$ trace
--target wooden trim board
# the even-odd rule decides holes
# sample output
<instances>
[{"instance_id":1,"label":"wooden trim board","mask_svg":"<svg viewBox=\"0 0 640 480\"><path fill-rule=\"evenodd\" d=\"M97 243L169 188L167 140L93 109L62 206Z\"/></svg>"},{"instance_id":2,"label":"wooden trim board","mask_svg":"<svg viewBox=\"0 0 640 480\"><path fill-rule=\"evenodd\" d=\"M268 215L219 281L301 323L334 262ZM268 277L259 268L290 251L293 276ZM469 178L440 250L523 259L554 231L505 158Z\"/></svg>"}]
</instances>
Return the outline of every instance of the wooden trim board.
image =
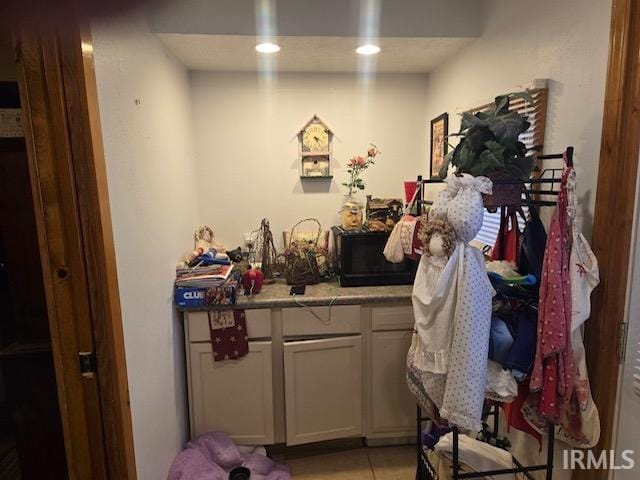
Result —
<instances>
[{"instance_id":1,"label":"wooden trim board","mask_svg":"<svg viewBox=\"0 0 640 480\"><path fill-rule=\"evenodd\" d=\"M87 28L79 21L71 21L60 27L23 27L19 33L17 46L21 93L31 177L37 220L61 413L70 479L136 479L132 430L114 248L93 64L91 39ZM96 351L98 373L81 375L77 353Z\"/></svg>"},{"instance_id":2,"label":"wooden trim board","mask_svg":"<svg viewBox=\"0 0 640 480\"><path fill-rule=\"evenodd\" d=\"M586 326L585 343L592 393L600 414L601 436L594 452L611 449L614 442L618 376L618 325L624 321L628 270L634 214L634 205L640 141L640 113L637 108L640 98L640 0L613 0L608 67L607 71L602 136L593 231L593 249L599 262L601 283L592 296L592 315ZM586 480L607 479L608 470L577 470L573 474L573 479Z\"/></svg>"}]
</instances>

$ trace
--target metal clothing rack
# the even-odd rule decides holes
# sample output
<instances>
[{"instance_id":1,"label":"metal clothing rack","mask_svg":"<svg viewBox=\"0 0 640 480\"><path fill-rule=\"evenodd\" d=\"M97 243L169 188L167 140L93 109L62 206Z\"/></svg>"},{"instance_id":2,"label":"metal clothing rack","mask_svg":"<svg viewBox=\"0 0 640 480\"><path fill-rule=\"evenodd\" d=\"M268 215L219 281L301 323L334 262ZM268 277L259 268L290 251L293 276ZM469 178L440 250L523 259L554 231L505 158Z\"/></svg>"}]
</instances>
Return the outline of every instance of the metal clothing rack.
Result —
<instances>
[{"instance_id":1,"label":"metal clothing rack","mask_svg":"<svg viewBox=\"0 0 640 480\"><path fill-rule=\"evenodd\" d=\"M459 430L455 425L452 429L453 438L452 480L458 480L470 478L482 478L496 475L521 473L529 480L535 480L531 473L537 471L546 471L545 480L552 480L553 472L555 429L554 425L547 424L547 454L546 463L529 466L525 466L512 455L512 461L516 467L512 468L460 473L459 440ZM423 417L420 406L418 405L416 418L417 462L416 480L438 480L438 472L428 459L425 449L422 445L422 422L432 420L428 417ZM498 444L499 406L494 404L491 411L485 415L484 420L489 416L493 416L493 429L483 428L484 439L489 439L488 443L492 444L491 439Z\"/></svg>"},{"instance_id":2,"label":"metal clothing rack","mask_svg":"<svg viewBox=\"0 0 640 480\"><path fill-rule=\"evenodd\" d=\"M547 423L547 454L546 463L532 466L525 466L512 455L514 468L485 471L460 473L459 444L459 430L456 426L452 426L453 442L453 465L452 480L487 477L504 474L523 474L528 480L535 480L530 472L541 471L546 471L546 480L552 480L554 451L555 429L553 424ZM556 201L544 200L539 197L549 195L558 196L559 189L554 189L554 185L560 186L562 172L563 168L544 169L537 178L531 178L527 180L494 180L494 184L510 185L521 184L524 197L522 204L532 206L556 206ZM432 420L428 417L423 417L421 409L418 404L416 419L417 463L416 480L438 480L438 473L436 469L430 462L422 443L422 422ZM490 409L484 412L483 419L483 440L498 445L499 407L495 402ZM418 175L416 202L417 215L422 214L422 205L432 203L424 201L424 184L443 183L442 179L424 179ZM564 159L567 166L573 167L573 147L569 146L563 154L537 155L537 160ZM493 428L489 429L486 422L489 416L493 416ZM547 190L532 187L536 185L546 185Z\"/></svg>"},{"instance_id":3,"label":"metal clothing rack","mask_svg":"<svg viewBox=\"0 0 640 480\"><path fill-rule=\"evenodd\" d=\"M552 207L556 205L556 201L545 200L540 198L542 196L552 195L557 196L559 190L554 188L555 185L559 186L563 168L549 168L543 170L538 177L526 180L516 179L497 179L492 181L494 185L522 185L522 193L525 197L522 202L523 205L544 207L543 206ZM430 179L423 179L422 175L417 176L417 190L415 202L418 216L422 213L422 206L431 204L432 202L424 200L424 185L444 183L444 180L436 178ZM536 156L536 160L565 159L567 166L573 167L573 156L574 148L570 145L564 153L558 154L540 155ZM547 186L546 190L534 187L534 186Z\"/></svg>"}]
</instances>

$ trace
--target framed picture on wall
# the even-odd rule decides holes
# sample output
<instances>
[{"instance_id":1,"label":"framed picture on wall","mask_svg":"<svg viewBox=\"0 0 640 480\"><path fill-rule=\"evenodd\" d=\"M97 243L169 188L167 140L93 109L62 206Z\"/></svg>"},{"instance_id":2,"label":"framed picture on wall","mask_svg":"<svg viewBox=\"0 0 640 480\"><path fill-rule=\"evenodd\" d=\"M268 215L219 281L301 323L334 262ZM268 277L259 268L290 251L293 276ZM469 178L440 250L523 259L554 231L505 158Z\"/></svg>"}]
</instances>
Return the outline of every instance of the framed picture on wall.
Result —
<instances>
[{"instance_id":1,"label":"framed picture on wall","mask_svg":"<svg viewBox=\"0 0 640 480\"><path fill-rule=\"evenodd\" d=\"M444 163L445 156L448 150L448 144L447 140L448 130L448 113L445 112L432 120L430 124L431 128L430 137L430 178L439 178L439 171Z\"/></svg>"}]
</instances>

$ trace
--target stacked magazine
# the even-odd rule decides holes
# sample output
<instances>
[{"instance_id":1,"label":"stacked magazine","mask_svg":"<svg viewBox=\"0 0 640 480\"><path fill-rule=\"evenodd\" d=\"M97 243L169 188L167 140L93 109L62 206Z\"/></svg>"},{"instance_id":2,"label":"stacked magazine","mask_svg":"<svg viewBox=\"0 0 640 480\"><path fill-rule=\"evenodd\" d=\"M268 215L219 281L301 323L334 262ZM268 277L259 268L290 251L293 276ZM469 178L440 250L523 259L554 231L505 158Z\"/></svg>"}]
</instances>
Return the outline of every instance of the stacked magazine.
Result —
<instances>
[{"instance_id":1,"label":"stacked magazine","mask_svg":"<svg viewBox=\"0 0 640 480\"><path fill-rule=\"evenodd\" d=\"M226 282L230 275L233 267L232 265L212 265L210 266L201 266L189 268L179 268L176 272L176 287L205 288L210 288L222 286Z\"/></svg>"}]
</instances>

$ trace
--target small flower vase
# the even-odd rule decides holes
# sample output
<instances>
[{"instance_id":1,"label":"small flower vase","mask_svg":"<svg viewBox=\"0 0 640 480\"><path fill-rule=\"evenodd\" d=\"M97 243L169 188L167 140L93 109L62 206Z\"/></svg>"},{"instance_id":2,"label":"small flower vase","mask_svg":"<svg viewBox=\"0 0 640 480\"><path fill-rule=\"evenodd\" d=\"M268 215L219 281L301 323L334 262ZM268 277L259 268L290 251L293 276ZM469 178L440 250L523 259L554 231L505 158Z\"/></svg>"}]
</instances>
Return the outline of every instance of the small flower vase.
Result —
<instances>
[{"instance_id":1,"label":"small flower vase","mask_svg":"<svg viewBox=\"0 0 640 480\"><path fill-rule=\"evenodd\" d=\"M346 195L341 211L342 221L342 229L349 231L361 230L363 223L363 205L351 195Z\"/></svg>"}]
</instances>

